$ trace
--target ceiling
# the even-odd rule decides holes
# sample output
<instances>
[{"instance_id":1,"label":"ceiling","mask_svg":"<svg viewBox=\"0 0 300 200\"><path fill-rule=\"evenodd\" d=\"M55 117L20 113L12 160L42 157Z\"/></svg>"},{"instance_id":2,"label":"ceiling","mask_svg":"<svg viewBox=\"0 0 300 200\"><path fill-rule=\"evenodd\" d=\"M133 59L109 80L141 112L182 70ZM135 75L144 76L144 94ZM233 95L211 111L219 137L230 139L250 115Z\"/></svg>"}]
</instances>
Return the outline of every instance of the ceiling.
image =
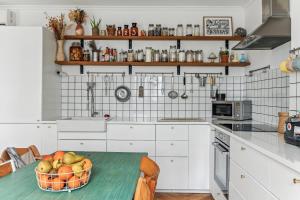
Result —
<instances>
[{"instance_id":1,"label":"ceiling","mask_svg":"<svg viewBox=\"0 0 300 200\"><path fill-rule=\"evenodd\" d=\"M100 6L243 6L254 0L0 0L0 5L85 5L89 6L93 5Z\"/></svg>"}]
</instances>

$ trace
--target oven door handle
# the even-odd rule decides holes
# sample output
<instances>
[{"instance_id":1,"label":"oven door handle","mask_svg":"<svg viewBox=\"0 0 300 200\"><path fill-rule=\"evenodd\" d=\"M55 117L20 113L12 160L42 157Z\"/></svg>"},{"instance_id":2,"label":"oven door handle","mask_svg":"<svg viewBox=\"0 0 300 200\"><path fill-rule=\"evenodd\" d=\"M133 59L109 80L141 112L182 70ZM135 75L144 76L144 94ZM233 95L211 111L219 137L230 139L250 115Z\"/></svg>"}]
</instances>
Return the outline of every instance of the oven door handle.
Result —
<instances>
[{"instance_id":1,"label":"oven door handle","mask_svg":"<svg viewBox=\"0 0 300 200\"><path fill-rule=\"evenodd\" d=\"M229 154L229 151L223 147L217 142L213 142L212 145L223 154L229 155L227 154Z\"/></svg>"}]
</instances>

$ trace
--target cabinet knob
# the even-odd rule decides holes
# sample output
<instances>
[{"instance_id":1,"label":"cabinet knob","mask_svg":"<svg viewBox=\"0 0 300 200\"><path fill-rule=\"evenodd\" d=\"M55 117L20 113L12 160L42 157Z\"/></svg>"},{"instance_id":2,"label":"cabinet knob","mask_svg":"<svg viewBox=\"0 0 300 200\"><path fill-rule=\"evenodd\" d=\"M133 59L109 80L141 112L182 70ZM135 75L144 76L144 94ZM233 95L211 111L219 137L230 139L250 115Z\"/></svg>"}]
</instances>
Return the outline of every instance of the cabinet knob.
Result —
<instances>
[{"instance_id":1,"label":"cabinet knob","mask_svg":"<svg viewBox=\"0 0 300 200\"><path fill-rule=\"evenodd\" d=\"M298 179L294 178L293 181L294 184L300 184L300 179Z\"/></svg>"},{"instance_id":2,"label":"cabinet knob","mask_svg":"<svg viewBox=\"0 0 300 200\"><path fill-rule=\"evenodd\" d=\"M130 129L133 129L135 127L131 126L130 125Z\"/></svg>"},{"instance_id":3,"label":"cabinet knob","mask_svg":"<svg viewBox=\"0 0 300 200\"><path fill-rule=\"evenodd\" d=\"M131 142L128 144L132 146L134 144Z\"/></svg>"},{"instance_id":4,"label":"cabinet knob","mask_svg":"<svg viewBox=\"0 0 300 200\"><path fill-rule=\"evenodd\" d=\"M37 126L37 128L40 128L40 126Z\"/></svg>"},{"instance_id":5,"label":"cabinet knob","mask_svg":"<svg viewBox=\"0 0 300 200\"><path fill-rule=\"evenodd\" d=\"M174 126L171 126L171 129L174 130Z\"/></svg>"},{"instance_id":6,"label":"cabinet knob","mask_svg":"<svg viewBox=\"0 0 300 200\"><path fill-rule=\"evenodd\" d=\"M241 147L242 152L243 151L247 149L245 147Z\"/></svg>"},{"instance_id":7,"label":"cabinet knob","mask_svg":"<svg viewBox=\"0 0 300 200\"><path fill-rule=\"evenodd\" d=\"M51 126L48 126L48 128L51 128Z\"/></svg>"},{"instance_id":8,"label":"cabinet knob","mask_svg":"<svg viewBox=\"0 0 300 200\"><path fill-rule=\"evenodd\" d=\"M175 160L170 160L171 163L175 162L173 161Z\"/></svg>"},{"instance_id":9,"label":"cabinet knob","mask_svg":"<svg viewBox=\"0 0 300 200\"><path fill-rule=\"evenodd\" d=\"M240 178L241 176L241 179L243 179L245 178L245 175L241 174Z\"/></svg>"},{"instance_id":10,"label":"cabinet knob","mask_svg":"<svg viewBox=\"0 0 300 200\"><path fill-rule=\"evenodd\" d=\"M82 143L81 141L80 145L84 145L83 141Z\"/></svg>"},{"instance_id":11,"label":"cabinet knob","mask_svg":"<svg viewBox=\"0 0 300 200\"><path fill-rule=\"evenodd\" d=\"M174 146L174 143L169 144L172 146Z\"/></svg>"}]
</instances>

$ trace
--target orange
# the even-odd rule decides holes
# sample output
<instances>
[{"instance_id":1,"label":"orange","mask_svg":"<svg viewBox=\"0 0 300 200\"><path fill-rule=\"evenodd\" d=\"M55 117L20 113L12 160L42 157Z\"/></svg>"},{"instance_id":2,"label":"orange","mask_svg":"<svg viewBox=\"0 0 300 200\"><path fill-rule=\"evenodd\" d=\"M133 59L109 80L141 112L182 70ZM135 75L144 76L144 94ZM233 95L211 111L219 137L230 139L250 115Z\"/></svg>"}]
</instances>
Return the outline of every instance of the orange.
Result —
<instances>
[{"instance_id":1,"label":"orange","mask_svg":"<svg viewBox=\"0 0 300 200\"><path fill-rule=\"evenodd\" d=\"M61 160L62 161L63 160L64 152L62 151L57 151L54 155L53 159L56 160Z\"/></svg>"},{"instance_id":2,"label":"orange","mask_svg":"<svg viewBox=\"0 0 300 200\"><path fill-rule=\"evenodd\" d=\"M51 187L51 182L52 182L48 175L39 175L39 184L41 188L46 189L50 187Z\"/></svg>"},{"instance_id":3,"label":"orange","mask_svg":"<svg viewBox=\"0 0 300 200\"><path fill-rule=\"evenodd\" d=\"M80 187L81 181L80 183L80 179L76 176L71 177L68 181L67 184L70 189L72 189Z\"/></svg>"},{"instance_id":4,"label":"orange","mask_svg":"<svg viewBox=\"0 0 300 200\"><path fill-rule=\"evenodd\" d=\"M60 179L66 181L72 177L73 175L72 167L71 166L63 165L65 166L61 166L58 170L58 175Z\"/></svg>"},{"instance_id":5,"label":"orange","mask_svg":"<svg viewBox=\"0 0 300 200\"><path fill-rule=\"evenodd\" d=\"M84 173L83 174L80 178L80 180L82 184L86 184L88 181L88 174L86 172Z\"/></svg>"},{"instance_id":6,"label":"orange","mask_svg":"<svg viewBox=\"0 0 300 200\"><path fill-rule=\"evenodd\" d=\"M58 191L58 190L62 190L64 187L65 183L60 179L59 178L58 176L56 179L55 177L52 181L52 189Z\"/></svg>"},{"instance_id":7,"label":"orange","mask_svg":"<svg viewBox=\"0 0 300 200\"><path fill-rule=\"evenodd\" d=\"M92 166L92 163L90 159L85 158L82 162L83 164L83 169L86 170L90 170Z\"/></svg>"},{"instance_id":8,"label":"orange","mask_svg":"<svg viewBox=\"0 0 300 200\"><path fill-rule=\"evenodd\" d=\"M53 161L53 156L51 155L47 155L43 156L43 159L41 160L45 160L50 162L51 164Z\"/></svg>"}]
</instances>

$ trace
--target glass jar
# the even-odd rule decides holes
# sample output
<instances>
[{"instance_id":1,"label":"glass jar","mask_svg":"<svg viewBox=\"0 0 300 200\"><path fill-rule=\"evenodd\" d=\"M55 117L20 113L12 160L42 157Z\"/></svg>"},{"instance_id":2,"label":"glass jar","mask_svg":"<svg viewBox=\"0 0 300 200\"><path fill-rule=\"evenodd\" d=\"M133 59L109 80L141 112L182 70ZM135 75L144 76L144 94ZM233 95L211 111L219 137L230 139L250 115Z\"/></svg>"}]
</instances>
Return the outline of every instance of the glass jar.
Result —
<instances>
[{"instance_id":1,"label":"glass jar","mask_svg":"<svg viewBox=\"0 0 300 200\"><path fill-rule=\"evenodd\" d=\"M175 28L169 28L169 36L175 36Z\"/></svg>"},{"instance_id":2,"label":"glass jar","mask_svg":"<svg viewBox=\"0 0 300 200\"><path fill-rule=\"evenodd\" d=\"M187 50L189 51L186 51L186 62L194 62L193 56L193 52L191 50Z\"/></svg>"},{"instance_id":3,"label":"glass jar","mask_svg":"<svg viewBox=\"0 0 300 200\"><path fill-rule=\"evenodd\" d=\"M81 46L80 42L73 42L72 45L69 50L70 54L69 55L69 60L72 61L82 61L83 59L83 50Z\"/></svg>"},{"instance_id":4,"label":"glass jar","mask_svg":"<svg viewBox=\"0 0 300 200\"><path fill-rule=\"evenodd\" d=\"M168 51L166 50L162 50L161 57L161 62L168 62Z\"/></svg>"},{"instance_id":5,"label":"glass jar","mask_svg":"<svg viewBox=\"0 0 300 200\"><path fill-rule=\"evenodd\" d=\"M186 27L186 36L192 36L193 34L193 28L192 24L187 24Z\"/></svg>"},{"instance_id":6,"label":"glass jar","mask_svg":"<svg viewBox=\"0 0 300 200\"><path fill-rule=\"evenodd\" d=\"M203 53L203 51L201 50L197 50L195 53L195 57L194 61L197 62L203 62L203 56L204 58Z\"/></svg>"},{"instance_id":7,"label":"glass jar","mask_svg":"<svg viewBox=\"0 0 300 200\"><path fill-rule=\"evenodd\" d=\"M128 52L126 51L124 51L122 57L123 55L123 62L128 62Z\"/></svg>"},{"instance_id":8,"label":"glass jar","mask_svg":"<svg viewBox=\"0 0 300 200\"><path fill-rule=\"evenodd\" d=\"M176 32L176 36L183 36L183 25L182 24L178 24L177 27Z\"/></svg>"},{"instance_id":9,"label":"glass jar","mask_svg":"<svg viewBox=\"0 0 300 200\"><path fill-rule=\"evenodd\" d=\"M169 55L169 62L176 62L177 60L177 51L176 46L170 46Z\"/></svg>"},{"instance_id":10,"label":"glass jar","mask_svg":"<svg viewBox=\"0 0 300 200\"><path fill-rule=\"evenodd\" d=\"M152 48L150 47L146 47L145 54L145 62L152 62Z\"/></svg>"},{"instance_id":11,"label":"glass jar","mask_svg":"<svg viewBox=\"0 0 300 200\"><path fill-rule=\"evenodd\" d=\"M134 53L132 49L129 49L127 55L127 62L134 62Z\"/></svg>"},{"instance_id":12,"label":"glass jar","mask_svg":"<svg viewBox=\"0 0 300 200\"><path fill-rule=\"evenodd\" d=\"M84 50L83 56L83 60L86 61L90 61L90 54L89 50Z\"/></svg>"},{"instance_id":13,"label":"glass jar","mask_svg":"<svg viewBox=\"0 0 300 200\"><path fill-rule=\"evenodd\" d=\"M201 25L198 24L194 25L194 34L192 35L196 36L200 36L200 26Z\"/></svg>"},{"instance_id":14,"label":"glass jar","mask_svg":"<svg viewBox=\"0 0 300 200\"><path fill-rule=\"evenodd\" d=\"M162 29L161 28L161 24L156 24L155 31L154 35L157 36L161 36Z\"/></svg>"},{"instance_id":15,"label":"glass jar","mask_svg":"<svg viewBox=\"0 0 300 200\"><path fill-rule=\"evenodd\" d=\"M92 58L93 62L98 62L99 60L99 53L101 53L97 50L94 50L92 53Z\"/></svg>"},{"instance_id":16,"label":"glass jar","mask_svg":"<svg viewBox=\"0 0 300 200\"><path fill-rule=\"evenodd\" d=\"M129 25L124 25L123 34L123 36L129 36L130 32L128 26Z\"/></svg>"},{"instance_id":17,"label":"glass jar","mask_svg":"<svg viewBox=\"0 0 300 200\"><path fill-rule=\"evenodd\" d=\"M118 27L117 32L117 36L122 36L122 27Z\"/></svg>"},{"instance_id":18,"label":"glass jar","mask_svg":"<svg viewBox=\"0 0 300 200\"><path fill-rule=\"evenodd\" d=\"M153 61L156 62L160 62L160 51L158 50L154 50L153 53Z\"/></svg>"},{"instance_id":19,"label":"glass jar","mask_svg":"<svg viewBox=\"0 0 300 200\"><path fill-rule=\"evenodd\" d=\"M138 30L137 23L132 23L132 26L130 32L132 37L133 36L138 36Z\"/></svg>"},{"instance_id":20,"label":"glass jar","mask_svg":"<svg viewBox=\"0 0 300 200\"><path fill-rule=\"evenodd\" d=\"M155 29L154 24L149 24L148 29L148 36L154 36L155 34Z\"/></svg>"},{"instance_id":21,"label":"glass jar","mask_svg":"<svg viewBox=\"0 0 300 200\"><path fill-rule=\"evenodd\" d=\"M180 50L178 54L178 62L185 62L185 58L186 60L185 55L185 51L184 50Z\"/></svg>"},{"instance_id":22,"label":"glass jar","mask_svg":"<svg viewBox=\"0 0 300 200\"><path fill-rule=\"evenodd\" d=\"M167 27L163 27L162 32L162 36L168 36L169 34L169 29Z\"/></svg>"},{"instance_id":23,"label":"glass jar","mask_svg":"<svg viewBox=\"0 0 300 200\"><path fill-rule=\"evenodd\" d=\"M138 50L137 55L137 61L140 62L144 62L144 54L143 50Z\"/></svg>"}]
</instances>

